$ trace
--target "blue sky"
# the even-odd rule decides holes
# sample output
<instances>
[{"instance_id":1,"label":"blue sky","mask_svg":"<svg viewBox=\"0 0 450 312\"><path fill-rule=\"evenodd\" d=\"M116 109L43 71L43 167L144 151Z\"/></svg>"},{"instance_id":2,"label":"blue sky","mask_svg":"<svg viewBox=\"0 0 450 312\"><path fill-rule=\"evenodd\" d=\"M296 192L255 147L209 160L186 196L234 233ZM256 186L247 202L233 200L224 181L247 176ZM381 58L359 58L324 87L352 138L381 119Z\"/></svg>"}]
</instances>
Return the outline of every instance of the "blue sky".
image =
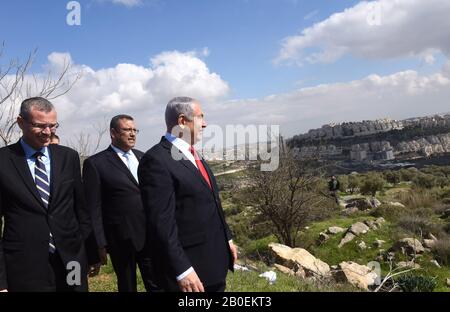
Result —
<instances>
[{"instance_id":1,"label":"blue sky","mask_svg":"<svg viewBox=\"0 0 450 312\"><path fill-rule=\"evenodd\" d=\"M207 102L206 106L217 124L242 123L274 123L282 125L282 132L290 136L330 122L388 117L399 118L450 111L446 107L448 54L450 50L450 35L446 16L450 9L447 1L382 0L368 3L382 6L380 25L367 27L364 14L371 14L369 4L346 0L328 0L314 1L290 0L81 0L81 26L66 25L66 0L17 0L0 2L0 40L6 43L5 53L0 59L0 65L15 57L24 59L29 51L39 48L32 72L39 74L46 68L55 66L64 54L79 68L88 68L89 72L67 97L61 99L61 118L66 120L68 134L73 132L69 117L86 107L99 107L92 115L81 112L88 124L101 117L108 117L119 112L131 112L142 116L140 122L150 129L156 126L158 134L163 127L154 114L161 114L168 98L177 92L172 86L180 82L176 70L185 71L183 79L192 79L192 88L180 89ZM108 85L103 72L109 72L115 82ZM100 89L88 96L87 90L100 85ZM132 90L142 90L142 96L135 96ZM129 64L128 68L119 70L118 64ZM116 101L109 106L106 102L112 98ZM193 65L183 68L183 61ZM115 92L114 88L129 90ZM431 98L433 103L423 103Z\"/></svg>"}]
</instances>

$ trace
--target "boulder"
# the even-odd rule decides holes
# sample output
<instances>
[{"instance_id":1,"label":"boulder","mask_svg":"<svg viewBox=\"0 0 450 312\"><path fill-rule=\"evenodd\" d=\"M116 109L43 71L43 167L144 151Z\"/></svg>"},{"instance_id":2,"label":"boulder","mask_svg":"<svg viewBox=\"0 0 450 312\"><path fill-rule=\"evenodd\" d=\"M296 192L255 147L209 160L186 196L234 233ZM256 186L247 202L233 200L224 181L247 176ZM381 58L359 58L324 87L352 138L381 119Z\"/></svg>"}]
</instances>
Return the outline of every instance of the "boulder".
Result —
<instances>
[{"instance_id":1,"label":"boulder","mask_svg":"<svg viewBox=\"0 0 450 312\"><path fill-rule=\"evenodd\" d=\"M318 245L322 244L328 240L329 238L329 237L326 233L322 232L320 234L319 232L319 237L317 241Z\"/></svg>"},{"instance_id":2,"label":"boulder","mask_svg":"<svg viewBox=\"0 0 450 312\"><path fill-rule=\"evenodd\" d=\"M376 221L371 220L368 220L364 221L364 223L365 224L372 230L374 230L378 229L378 227L376 223L374 222Z\"/></svg>"},{"instance_id":3,"label":"boulder","mask_svg":"<svg viewBox=\"0 0 450 312\"><path fill-rule=\"evenodd\" d=\"M350 227L348 231L352 233L357 236L367 233L369 231L369 227L365 224L361 222L357 222Z\"/></svg>"},{"instance_id":4,"label":"boulder","mask_svg":"<svg viewBox=\"0 0 450 312\"><path fill-rule=\"evenodd\" d=\"M397 202L387 202L388 205L401 208L405 208L405 205L401 204L403 203Z\"/></svg>"},{"instance_id":5,"label":"boulder","mask_svg":"<svg viewBox=\"0 0 450 312\"><path fill-rule=\"evenodd\" d=\"M423 246L420 242L420 241L414 238L404 238L395 243L393 247L392 246L393 250L401 250L405 253L409 255L412 255L421 253L425 251Z\"/></svg>"},{"instance_id":6,"label":"boulder","mask_svg":"<svg viewBox=\"0 0 450 312\"><path fill-rule=\"evenodd\" d=\"M420 265L419 264L412 261L404 262L406 261L401 261L396 264L397 268L403 268L407 269L408 268L420 269Z\"/></svg>"},{"instance_id":7,"label":"boulder","mask_svg":"<svg viewBox=\"0 0 450 312\"><path fill-rule=\"evenodd\" d=\"M450 287L450 278L447 278L446 281L447 286Z\"/></svg>"},{"instance_id":8,"label":"boulder","mask_svg":"<svg viewBox=\"0 0 450 312\"><path fill-rule=\"evenodd\" d=\"M384 240L379 240L377 238L373 244L376 248L381 248L382 246L385 242Z\"/></svg>"},{"instance_id":9,"label":"boulder","mask_svg":"<svg viewBox=\"0 0 450 312\"><path fill-rule=\"evenodd\" d=\"M356 237L353 233L347 232L343 239L341 241L338 246L340 248L345 244L351 241Z\"/></svg>"},{"instance_id":10,"label":"boulder","mask_svg":"<svg viewBox=\"0 0 450 312\"><path fill-rule=\"evenodd\" d=\"M356 207L357 209L361 211L368 210L374 207L371 202L371 201L366 198L357 198L349 200L345 207L348 208Z\"/></svg>"},{"instance_id":11,"label":"boulder","mask_svg":"<svg viewBox=\"0 0 450 312\"><path fill-rule=\"evenodd\" d=\"M432 239L424 239L423 242L423 246L426 248L431 249L435 246L437 241L436 241Z\"/></svg>"},{"instance_id":12,"label":"boulder","mask_svg":"<svg viewBox=\"0 0 450 312\"><path fill-rule=\"evenodd\" d=\"M335 274L336 281L341 282L347 282L357 287L362 289L367 290L369 286L374 285L377 278L377 274L370 268L366 266L358 264L354 262L341 262L338 267L338 269Z\"/></svg>"},{"instance_id":13,"label":"boulder","mask_svg":"<svg viewBox=\"0 0 450 312\"><path fill-rule=\"evenodd\" d=\"M328 234L334 235L345 231L346 230L340 227L334 226L333 227L329 227L327 231Z\"/></svg>"},{"instance_id":14,"label":"boulder","mask_svg":"<svg viewBox=\"0 0 450 312\"><path fill-rule=\"evenodd\" d=\"M275 256L278 263L295 271L302 270L305 272L305 277L312 277L317 276L322 277L326 277L330 276L330 268L328 264L316 258L306 250L301 248L291 248L291 247L276 243L269 243L269 249Z\"/></svg>"},{"instance_id":15,"label":"boulder","mask_svg":"<svg viewBox=\"0 0 450 312\"><path fill-rule=\"evenodd\" d=\"M364 241L363 241L359 243L358 246L361 250L363 250L367 249L367 247Z\"/></svg>"},{"instance_id":16,"label":"boulder","mask_svg":"<svg viewBox=\"0 0 450 312\"><path fill-rule=\"evenodd\" d=\"M344 215L349 216L359 212L359 209L356 207L350 207L352 208L347 208L342 211Z\"/></svg>"},{"instance_id":17,"label":"boulder","mask_svg":"<svg viewBox=\"0 0 450 312\"><path fill-rule=\"evenodd\" d=\"M380 227L386 222L384 218L382 217L380 217L378 218L374 221L377 226Z\"/></svg>"},{"instance_id":18,"label":"boulder","mask_svg":"<svg viewBox=\"0 0 450 312\"><path fill-rule=\"evenodd\" d=\"M296 271L293 270L289 268L278 264L274 264L274 267L281 272L288 275L292 276L296 276L301 278L305 278L305 271L300 268Z\"/></svg>"},{"instance_id":19,"label":"boulder","mask_svg":"<svg viewBox=\"0 0 450 312\"><path fill-rule=\"evenodd\" d=\"M433 259L429 261L436 266L436 267L441 268L440 264L436 261L438 260Z\"/></svg>"}]
</instances>

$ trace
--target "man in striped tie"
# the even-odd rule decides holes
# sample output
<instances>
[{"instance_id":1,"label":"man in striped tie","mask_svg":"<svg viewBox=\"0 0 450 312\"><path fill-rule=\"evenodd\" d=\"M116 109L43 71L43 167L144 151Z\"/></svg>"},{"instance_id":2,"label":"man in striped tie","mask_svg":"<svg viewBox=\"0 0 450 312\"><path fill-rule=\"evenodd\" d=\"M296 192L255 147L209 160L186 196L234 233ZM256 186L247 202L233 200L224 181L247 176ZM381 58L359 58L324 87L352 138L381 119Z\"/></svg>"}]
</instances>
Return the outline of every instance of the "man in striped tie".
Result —
<instances>
[{"instance_id":1,"label":"man in striped tie","mask_svg":"<svg viewBox=\"0 0 450 312\"><path fill-rule=\"evenodd\" d=\"M232 241L231 233L226 222L220 200L218 187L213 174L204 160L200 158L193 145L198 142L206 125L203 112L199 102L189 97L176 97L167 104L165 115L167 132L159 143L146 152L139 165L138 174L144 206L146 210L152 258L154 264L157 284L167 291L202 292L219 292L225 290L227 270L233 270L233 265L237 258L237 251Z\"/></svg>"},{"instance_id":2,"label":"man in striped tie","mask_svg":"<svg viewBox=\"0 0 450 312\"><path fill-rule=\"evenodd\" d=\"M51 144L51 135L58 128L57 115L54 106L45 98L30 98L22 102L17 122L23 134L19 142L0 149L0 214L5 220L3 235L0 240L0 290L17 291L88 291L87 280L88 257L91 264L99 263L97 247L91 226L90 219L85 203L81 180L80 161L77 152L67 147Z\"/></svg>"}]
</instances>

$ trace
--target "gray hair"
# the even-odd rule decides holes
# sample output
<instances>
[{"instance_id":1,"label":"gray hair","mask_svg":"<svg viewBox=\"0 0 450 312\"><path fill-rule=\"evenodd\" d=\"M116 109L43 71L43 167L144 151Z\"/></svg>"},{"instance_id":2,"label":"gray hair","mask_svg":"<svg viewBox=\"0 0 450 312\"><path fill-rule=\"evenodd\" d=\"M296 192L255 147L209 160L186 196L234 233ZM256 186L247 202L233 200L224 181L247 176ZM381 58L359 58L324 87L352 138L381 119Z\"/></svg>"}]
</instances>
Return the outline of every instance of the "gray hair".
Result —
<instances>
[{"instance_id":1,"label":"gray hair","mask_svg":"<svg viewBox=\"0 0 450 312\"><path fill-rule=\"evenodd\" d=\"M48 113L55 109L53 104L51 102L44 98L40 97L34 97L26 99L21 103L20 111L20 115L23 119L28 120L30 120L32 107L33 108L42 112Z\"/></svg>"},{"instance_id":2,"label":"gray hair","mask_svg":"<svg viewBox=\"0 0 450 312\"><path fill-rule=\"evenodd\" d=\"M172 128L178 125L178 117L182 114L186 116L189 120L193 120L194 117L193 104L199 102L193 98L187 97L176 97L169 101L166 107L165 114L165 118L167 129L170 132Z\"/></svg>"}]
</instances>

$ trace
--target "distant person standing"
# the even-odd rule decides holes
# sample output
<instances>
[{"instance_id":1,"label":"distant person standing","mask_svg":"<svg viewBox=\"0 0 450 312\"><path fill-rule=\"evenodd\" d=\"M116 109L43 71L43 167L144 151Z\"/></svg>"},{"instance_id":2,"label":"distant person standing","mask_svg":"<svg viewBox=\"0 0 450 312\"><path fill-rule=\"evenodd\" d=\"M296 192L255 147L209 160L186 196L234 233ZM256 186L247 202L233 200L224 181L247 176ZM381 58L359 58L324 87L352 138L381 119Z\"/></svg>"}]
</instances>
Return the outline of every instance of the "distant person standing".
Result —
<instances>
[{"instance_id":1,"label":"distant person standing","mask_svg":"<svg viewBox=\"0 0 450 312\"><path fill-rule=\"evenodd\" d=\"M330 195L330 196L334 197L337 204L339 205L339 200L338 193L340 186L340 184L337 178L333 175L332 175L329 180L328 184Z\"/></svg>"},{"instance_id":2,"label":"distant person standing","mask_svg":"<svg viewBox=\"0 0 450 312\"><path fill-rule=\"evenodd\" d=\"M111 145L105 150L90 157L83 164L83 177L88 208L91 214L95 234L99 247L99 252L102 264L107 264L107 251L110 255L112 264L117 277L118 287L119 292L137 292L137 285L136 266L139 267L144 284L147 291L158 290L153 281L151 264L148 246L146 242L146 219L141 197L137 172L138 165L143 153L134 148L138 131L132 117L128 115L116 115L110 122Z\"/></svg>"}]
</instances>

